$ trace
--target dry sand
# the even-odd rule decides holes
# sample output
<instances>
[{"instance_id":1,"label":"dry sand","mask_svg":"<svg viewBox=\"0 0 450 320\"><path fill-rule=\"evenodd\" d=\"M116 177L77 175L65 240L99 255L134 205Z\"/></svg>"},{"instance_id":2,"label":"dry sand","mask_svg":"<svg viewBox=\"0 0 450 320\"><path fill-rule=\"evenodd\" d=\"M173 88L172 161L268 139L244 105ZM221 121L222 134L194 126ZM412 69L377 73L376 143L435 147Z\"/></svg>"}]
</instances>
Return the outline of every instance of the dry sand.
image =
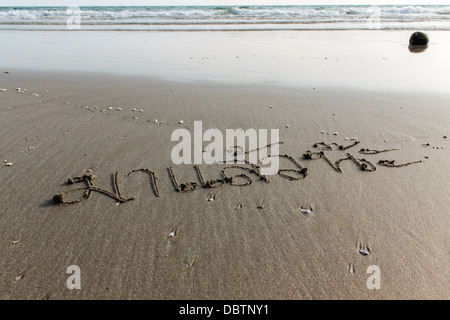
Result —
<instances>
[{"instance_id":1,"label":"dry sand","mask_svg":"<svg viewBox=\"0 0 450 320\"><path fill-rule=\"evenodd\" d=\"M374 91L335 90L321 87L299 89L255 86L241 87L166 82L116 76L38 73L10 70L10 74L1 74L1 87L9 90L0 93L0 203L0 299L450 299L450 265L448 241L450 237L448 143L449 95L414 94ZM252 175L250 186L225 185L216 189L200 188L194 192L178 193L171 182L167 167L172 165L179 181L199 181L193 165L174 166L170 156L173 145L169 137L176 128L191 128L196 120L203 122L203 128L280 129L280 153L289 154L309 170L306 179L291 181L278 175L269 177L269 184ZM124 197L136 196L135 200L119 204L111 197L94 191L88 200L74 205L57 205L51 197L75 187L66 184L68 178L84 175L89 168L96 176L94 185L113 192L112 176L117 171L121 191ZM345 151L334 150L323 152L333 161L346 157L346 151L357 158L365 158L376 166L376 171L367 173L350 161L342 161L340 174L323 159L309 161L302 156L307 150L318 151L313 145L318 142L350 145L354 136L360 144ZM81 268L81 290L68 290L66 268L75 264ZM370 265L380 266L382 288L369 290L366 284ZM146 167L155 171L161 196L156 198L148 174L138 172L126 178L127 171ZM201 165L206 178L220 178L222 165ZM379 166L378 160L396 160L396 165L418 160L423 162L397 168ZM372 155L358 153L361 148L381 150L394 149L398 150ZM294 168L293 164L283 158L281 168ZM300 213L300 207L313 208L309 214ZM360 247L370 251L369 255L359 254ZM81 193L66 196L75 200ZM27 90L18 94L17 87Z\"/></svg>"}]
</instances>

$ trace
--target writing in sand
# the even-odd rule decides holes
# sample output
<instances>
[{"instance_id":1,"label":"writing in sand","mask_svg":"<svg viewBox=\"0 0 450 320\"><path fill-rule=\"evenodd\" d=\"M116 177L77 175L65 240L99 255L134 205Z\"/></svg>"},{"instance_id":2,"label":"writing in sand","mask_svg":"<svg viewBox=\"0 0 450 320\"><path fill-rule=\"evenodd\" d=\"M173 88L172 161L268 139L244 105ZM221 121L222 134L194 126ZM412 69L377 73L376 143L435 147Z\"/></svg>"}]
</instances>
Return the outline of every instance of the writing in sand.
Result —
<instances>
[{"instance_id":1,"label":"writing in sand","mask_svg":"<svg viewBox=\"0 0 450 320\"><path fill-rule=\"evenodd\" d=\"M255 178L269 184L270 181L266 175L261 174L261 167L244 159L222 168L220 179L205 179L199 164L194 165L199 180L180 183L177 179L173 168L169 166L167 169L173 185L177 192L191 192L201 188L217 188L225 185L240 186L247 186L251 184ZM76 188L68 190L54 196L53 199L56 203L64 205L70 205L80 203L89 199L93 192L105 195L117 201L117 203L122 203L137 199L135 196L129 197L124 197L119 187L118 176L118 172L113 173L113 191L109 191L94 185L95 174L87 173L82 176L70 178L67 183L68 185L83 183L83 187ZM356 141L346 146L340 145L336 143L330 143L320 142L313 145L313 150L306 151L303 155L303 160L317 160L322 159L328 163L334 171L342 173L341 164L344 161L349 161L353 163L361 170L365 172L372 172L376 171L376 166L371 162L359 156L357 157L347 151L349 149L358 145L361 141ZM292 181L303 179L309 175L308 168L302 166L298 160L288 154L268 155L268 157L283 157L293 164L294 168L282 168L278 170L277 175L285 179ZM161 196L158 186L158 178L155 172L147 168L142 168L129 171L125 176L130 177L133 173L142 172L149 175L153 191L156 197ZM421 160L396 165L395 160L379 160L378 165L389 168L396 168L403 167L422 162ZM361 148L358 153L362 155L371 155L384 153L397 150L399 149L374 150ZM327 154L334 151L341 151L345 152L345 157L332 161ZM79 198L74 200L66 200L67 195L72 193L84 191L83 195ZM239 174L229 175L227 172L232 169L239 170ZM243 150L239 146L235 146L234 150ZM234 155L235 157L239 154L235 151Z\"/></svg>"}]
</instances>

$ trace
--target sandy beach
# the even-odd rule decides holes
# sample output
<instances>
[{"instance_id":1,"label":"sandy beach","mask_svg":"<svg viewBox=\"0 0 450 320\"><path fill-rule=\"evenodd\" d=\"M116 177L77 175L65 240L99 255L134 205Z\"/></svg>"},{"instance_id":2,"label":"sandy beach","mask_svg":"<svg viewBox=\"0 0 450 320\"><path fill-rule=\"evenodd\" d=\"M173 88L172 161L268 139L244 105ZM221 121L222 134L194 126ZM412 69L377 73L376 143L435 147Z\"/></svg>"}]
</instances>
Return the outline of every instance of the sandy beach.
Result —
<instances>
[{"instance_id":1,"label":"sandy beach","mask_svg":"<svg viewBox=\"0 0 450 320\"><path fill-rule=\"evenodd\" d=\"M0 93L1 131L0 166L2 211L0 222L0 298L5 299L448 299L449 250L448 144L449 98L446 94L403 93L325 88L299 88L197 84L97 74L52 73L11 70L2 76L1 85L8 90ZM280 132L280 154L288 154L308 170L304 179L290 180L280 175L269 176L269 184L250 172L252 183L246 186L224 185L219 188L198 188L191 192L177 192L168 171L171 166L179 182L200 182L194 165L173 165L170 155L174 144L169 137L176 128L192 129L194 121L202 121L204 128L278 128ZM116 171L122 197L136 199L123 203L105 193L94 191L87 200L71 205L60 205L52 197L85 184L67 185L68 179L92 173L94 186L114 193L114 175ZM351 156L371 164L367 168L347 160L339 163L340 172L323 157L313 161L303 156L308 150L315 154L321 151L332 162ZM82 290L68 290L66 268L71 265L79 266L82 273ZM367 268L374 265L381 269L381 288L369 290ZM219 179L224 165L200 165L204 179ZM126 173L143 167L155 172L160 197L156 195L149 173L144 172ZM402 167L382 166L380 160L395 160L394 166L419 161ZM66 201L80 199L85 191L66 194ZM280 168L296 168L294 162L281 158Z\"/></svg>"},{"instance_id":2,"label":"sandy beach","mask_svg":"<svg viewBox=\"0 0 450 320\"><path fill-rule=\"evenodd\" d=\"M450 109L449 12L448 6L310 6L186 7L81 7L76 10L59 7L0 7L0 253L0 300L319 300L450 299L450 293L449 142ZM228 131L254 132L259 144L251 145L251 138L227 146ZM427 30L429 46L410 48L409 37L415 30ZM265 160L279 161L273 174L267 174ZM246 163L224 163L227 157L243 157ZM180 136L188 136L182 154ZM214 156L224 161L207 162ZM264 132L271 132L264 143Z\"/></svg>"}]
</instances>

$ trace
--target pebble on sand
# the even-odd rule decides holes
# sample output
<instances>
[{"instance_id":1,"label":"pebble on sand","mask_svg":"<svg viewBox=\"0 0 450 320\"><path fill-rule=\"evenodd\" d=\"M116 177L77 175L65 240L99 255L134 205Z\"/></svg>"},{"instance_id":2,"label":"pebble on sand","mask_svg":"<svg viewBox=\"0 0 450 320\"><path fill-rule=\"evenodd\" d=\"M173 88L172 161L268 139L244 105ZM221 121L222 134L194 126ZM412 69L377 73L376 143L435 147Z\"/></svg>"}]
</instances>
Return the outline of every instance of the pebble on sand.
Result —
<instances>
[{"instance_id":1,"label":"pebble on sand","mask_svg":"<svg viewBox=\"0 0 450 320\"><path fill-rule=\"evenodd\" d=\"M180 119L179 124L183 124L183 122L185 121L181 120Z\"/></svg>"},{"instance_id":2,"label":"pebble on sand","mask_svg":"<svg viewBox=\"0 0 450 320\"><path fill-rule=\"evenodd\" d=\"M334 132L333 135L338 135L338 132Z\"/></svg>"}]
</instances>

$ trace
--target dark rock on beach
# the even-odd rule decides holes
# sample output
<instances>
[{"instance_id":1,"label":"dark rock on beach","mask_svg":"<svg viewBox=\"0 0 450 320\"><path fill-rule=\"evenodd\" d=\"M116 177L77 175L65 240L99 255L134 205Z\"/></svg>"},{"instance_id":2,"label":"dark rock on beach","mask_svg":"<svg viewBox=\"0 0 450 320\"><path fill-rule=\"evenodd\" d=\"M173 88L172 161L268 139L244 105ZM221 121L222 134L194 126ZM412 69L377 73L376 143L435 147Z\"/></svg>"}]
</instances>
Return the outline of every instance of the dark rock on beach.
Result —
<instances>
[{"instance_id":1,"label":"dark rock on beach","mask_svg":"<svg viewBox=\"0 0 450 320\"><path fill-rule=\"evenodd\" d=\"M427 45L429 41L429 38L427 34L420 32L416 32L412 34L409 40L409 44L412 46L418 45L421 46Z\"/></svg>"}]
</instances>

